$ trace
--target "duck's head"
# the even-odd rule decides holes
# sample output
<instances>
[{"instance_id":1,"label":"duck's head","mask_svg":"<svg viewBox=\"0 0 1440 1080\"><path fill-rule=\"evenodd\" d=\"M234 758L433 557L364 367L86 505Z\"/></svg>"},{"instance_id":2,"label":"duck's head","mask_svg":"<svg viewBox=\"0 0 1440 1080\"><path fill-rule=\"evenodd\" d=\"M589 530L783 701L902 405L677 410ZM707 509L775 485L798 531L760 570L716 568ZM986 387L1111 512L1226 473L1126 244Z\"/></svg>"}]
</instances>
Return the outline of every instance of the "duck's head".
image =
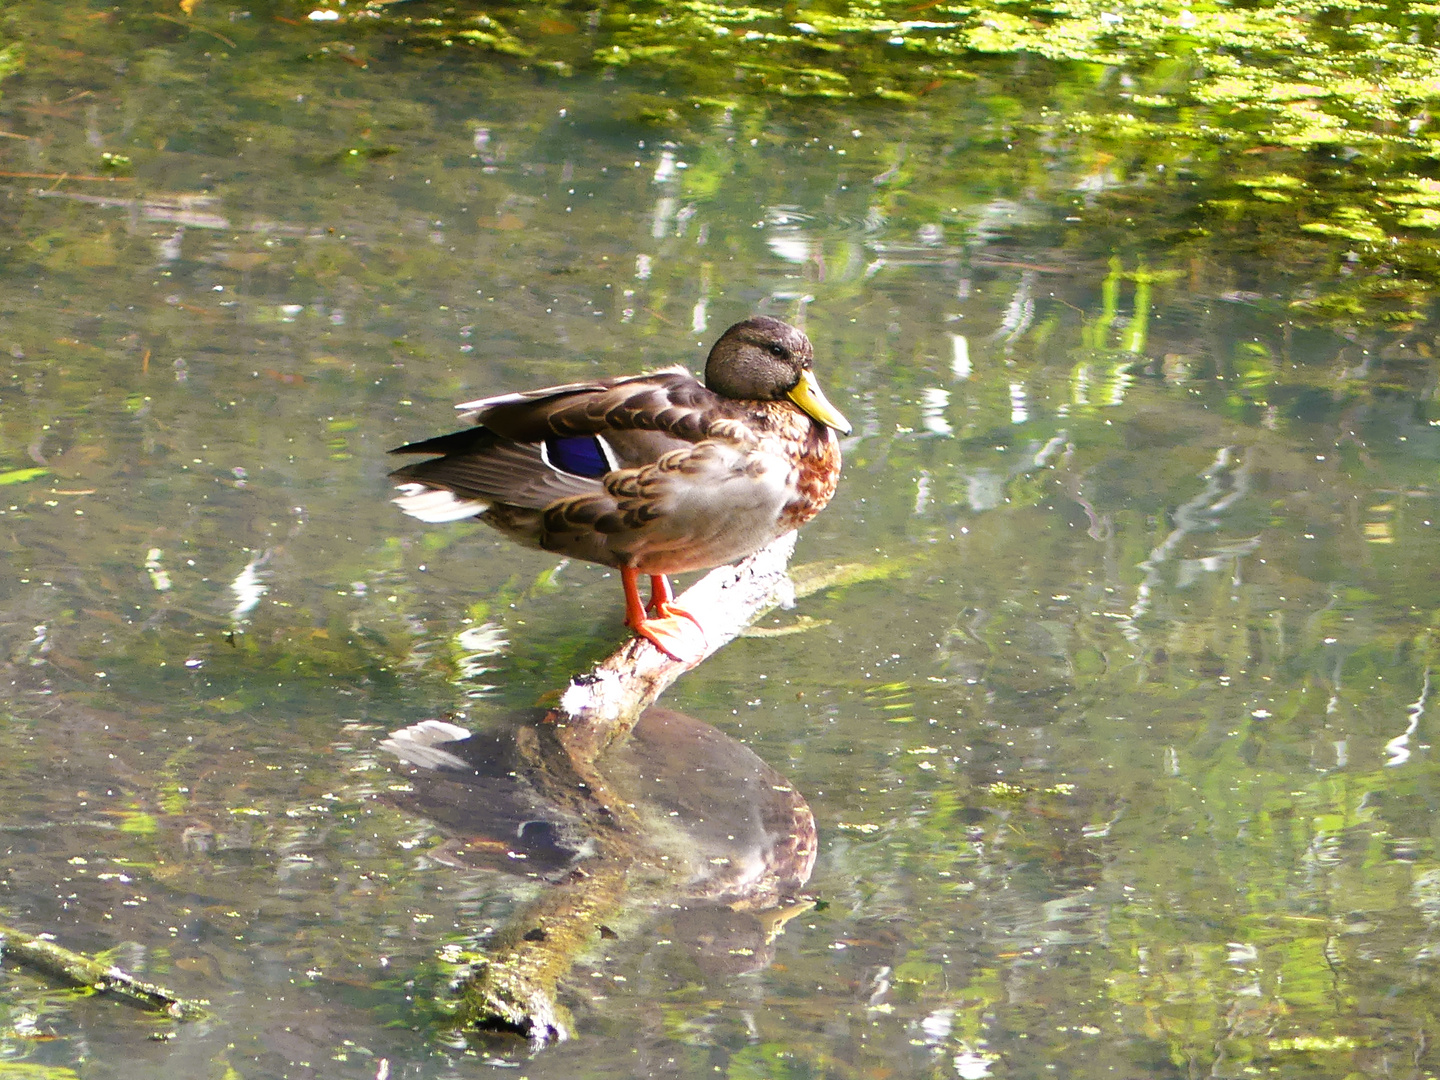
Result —
<instances>
[{"instance_id":1,"label":"duck's head","mask_svg":"<svg viewBox=\"0 0 1440 1080\"><path fill-rule=\"evenodd\" d=\"M780 320L765 316L756 316L735 324L725 332L710 351L706 366L705 381L709 389L725 397L739 400L768 401L790 400L818 422L845 434L852 431L850 423L825 397L812 371L813 353L811 343L804 332Z\"/></svg>"}]
</instances>

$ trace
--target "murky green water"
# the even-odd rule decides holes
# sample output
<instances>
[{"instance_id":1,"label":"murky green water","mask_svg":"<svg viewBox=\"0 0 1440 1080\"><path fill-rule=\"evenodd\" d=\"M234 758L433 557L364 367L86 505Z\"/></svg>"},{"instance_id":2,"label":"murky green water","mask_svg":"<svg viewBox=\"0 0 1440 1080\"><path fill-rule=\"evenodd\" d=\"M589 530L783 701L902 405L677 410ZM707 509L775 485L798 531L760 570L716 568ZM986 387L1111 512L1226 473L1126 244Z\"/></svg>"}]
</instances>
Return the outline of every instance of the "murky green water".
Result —
<instances>
[{"instance_id":1,"label":"murky green water","mask_svg":"<svg viewBox=\"0 0 1440 1080\"><path fill-rule=\"evenodd\" d=\"M1128 226L1134 206L1177 189L1114 175L1092 147L1047 143L1010 126L1023 66L998 61L908 107L774 102L656 117L657 87L331 36L262 11L211 15L200 33L170 19L35 7L51 18L1 99L0 215L0 917L212 1002L211 1020L175 1028L104 1000L76 999L9 967L0 981L0 1077L343 1077L480 1075L766 1077L1432 1075L1440 909L1431 704L1440 563L1435 335L1422 317L1382 330L1289 321L1313 282L1273 272L1262 235L1189 253L1190 236ZM421 527L388 505L386 448L446 429L454 400L702 357L723 327L757 310L806 323L829 396L856 422L839 496L801 536L797 563L865 568L765 623L800 631L740 640L681 681L664 701L740 739L805 793L819 822L818 910L795 920L755 964L701 964L662 900L644 900L567 982L580 1036L535 1058L442 1034L428 1001L445 993L444 946L481 941L536 884L442 858L442 831L387 800L400 775L378 741L427 716L478 727L502 724L620 641L621 589L603 570L512 548L478 526Z\"/></svg>"}]
</instances>

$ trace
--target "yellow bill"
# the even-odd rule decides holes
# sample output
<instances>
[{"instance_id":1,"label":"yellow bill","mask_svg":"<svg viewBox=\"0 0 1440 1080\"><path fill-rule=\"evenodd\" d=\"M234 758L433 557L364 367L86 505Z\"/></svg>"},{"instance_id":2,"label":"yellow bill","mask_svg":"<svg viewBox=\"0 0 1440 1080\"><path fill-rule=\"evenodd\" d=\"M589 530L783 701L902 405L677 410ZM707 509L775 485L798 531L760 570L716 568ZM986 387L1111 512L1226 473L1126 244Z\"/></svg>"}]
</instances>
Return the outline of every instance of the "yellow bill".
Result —
<instances>
[{"instance_id":1,"label":"yellow bill","mask_svg":"<svg viewBox=\"0 0 1440 1080\"><path fill-rule=\"evenodd\" d=\"M852 425L825 397L812 371L807 370L802 373L801 381L788 392L788 397L805 412L819 422L838 431L845 436L852 432Z\"/></svg>"}]
</instances>

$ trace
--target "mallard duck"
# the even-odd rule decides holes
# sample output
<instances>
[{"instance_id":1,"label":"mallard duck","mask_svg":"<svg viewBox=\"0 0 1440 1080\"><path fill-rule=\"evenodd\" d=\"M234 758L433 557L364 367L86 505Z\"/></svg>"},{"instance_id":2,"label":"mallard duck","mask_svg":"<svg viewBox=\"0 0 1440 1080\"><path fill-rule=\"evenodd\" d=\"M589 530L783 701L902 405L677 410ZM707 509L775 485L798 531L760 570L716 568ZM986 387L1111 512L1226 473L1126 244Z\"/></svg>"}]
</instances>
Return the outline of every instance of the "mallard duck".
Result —
<instances>
[{"instance_id":1,"label":"mallard duck","mask_svg":"<svg viewBox=\"0 0 1440 1080\"><path fill-rule=\"evenodd\" d=\"M473 427L397 448L391 453L436 455L394 471L401 494L393 500L405 513L431 523L477 517L521 544L619 569L626 594L626 625L676 659L692 663L705 653L704 631L693 615L674 604L668 574L715 567L753 553L777 537L809 521L828 503L837 486L841 457L836 433L848 434L852 426L825 398L812 372L813 347L804 332L778 319L758 315L728 328L708 354L704 384L678 365L638 376L577 383L465 402L456 407ZM651 577L651 602L648 615L639 595L638 575Z\"/></svg>"}]
</instances>

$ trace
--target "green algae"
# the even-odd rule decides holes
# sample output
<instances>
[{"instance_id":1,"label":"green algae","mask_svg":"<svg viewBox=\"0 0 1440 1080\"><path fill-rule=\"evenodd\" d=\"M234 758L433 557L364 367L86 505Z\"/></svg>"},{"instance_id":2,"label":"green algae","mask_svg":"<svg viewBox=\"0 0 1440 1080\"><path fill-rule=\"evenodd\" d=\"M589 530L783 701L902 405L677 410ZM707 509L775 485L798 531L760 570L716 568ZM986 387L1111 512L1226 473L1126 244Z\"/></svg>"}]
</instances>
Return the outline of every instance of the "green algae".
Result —
<instances>
[{"instance_id":1,"label":"green algae","mask_svg":"<svg viewBox=\"0 0 1440 1080\"><path fill-rule=\"evenodd\" d=\"M1440 146L1431 114L1440 96L1440 51L1431 7L1342 0L1286 0L1254 4L1160 0L914 4L889 0L766 7L692 1L684 3L623 3L592 12L575 5L492 6L482 15L373 3L365 10L373 27L404 35L408 45L449 48L462 21L481 18L524 47L496 49L554 71L623 70L651 83L659 96L637 114L662 128L693 128L691 110L720 108L764 114L778 102L807 98L816 109L872 101L925 112L930 129L945 128L946 86L998 77L986 62L1008 57L1027 66L989 100L990 121L1035 151L1046 144L1110 162L1113 183L1100 201L1124 204L1134 248L1178 233L1177 263L1222 246L1253 247L1278 263L1279 275L1314 282L1291 306L1296 318L1406 324L1416 319L1415 297L1428 301L1440 264L1434 237L1440 210L1424 201ZM1137 183L1168 188L1163 198L1127 196ZM1407 192L1393 188L1398 175L1419 186ZM1390 280L1377 288L1371 273Z\"/></svg>"},{"instance_id":2,"label":"green algae","mask_svg":"<svg viewBox=\"0 0 1440 1080\"><path fill-rule=\"evenodd\" d=\"M367 9L378 25L407 30L413 41L451 43L456 35L516 55L548 56L575 69L590 65L642 68L682 80L687 89L739 80L742 90L804 96L917 100L937 79L972 78L971 60L978 54L1031 55L1084 69L1088 66L1125 85L1120 96L1161 127L1189 137L1239 138L1300 148L1334 144L1365 146L1397 145L1426 153L1436 145L1426 108L1436 100L1440 55L1435 46L1435 15L1423 5L1294 0L1248 5L1167 0L1108 2L925 4L879 0L861 3L818 3L781 9L690 1L682 3L618 3L590 16L565 4L506 8L498 4L482 15L419 14L372 2ZM1202 121L1189 123L1171 114L1194 104L1211 107ZM459 28L467 19L484 23L491 35Z\"/></svg>"}]
</instances>

